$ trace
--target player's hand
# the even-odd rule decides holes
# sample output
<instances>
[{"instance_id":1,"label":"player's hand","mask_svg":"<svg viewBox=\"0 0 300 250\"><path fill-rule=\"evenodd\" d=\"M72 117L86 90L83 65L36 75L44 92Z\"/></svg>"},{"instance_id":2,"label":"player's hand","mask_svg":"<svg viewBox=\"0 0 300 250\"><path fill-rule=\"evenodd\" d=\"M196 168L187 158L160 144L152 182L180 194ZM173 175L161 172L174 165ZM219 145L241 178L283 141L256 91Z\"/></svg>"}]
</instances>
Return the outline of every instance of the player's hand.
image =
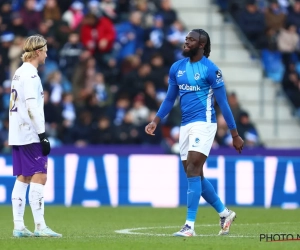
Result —
<instances>
[{"instance_id":1,"label":"player's hand","mask_svg":"<svg viewBox=\"0 0 300 250\"><path fill-rule=\"evenodd\" d=\"M239 136L235 137L233 139L233 144L234 148L238 151L237 152L241 153L243 148L244 143L243 139Z\"/></svg>"},{"instance_id":2,"label":"player's hand","mask_svg":"<svg viewBox=\"0 0 300 250\"><path fill-rule=\"evenodd\" d=\"M157 125L156 123L152 121L152 122L148 124L145 128L145 132L150 135L154 136L156 134L153 134L157 126Z\"/></svg>"},{"instance_id":3,"label":"player's hand","mask_svg":"<svg viewBox=\"0 0 300 250\"><path fill-rule=\"evenodd\" d=\"M51 149L49 140L48 139L45 134L46 133L40 133L42 134L38 134L40 141L40 142L42 146L42 154L45 156L49 154Z\"/></svg>"}]
</instances>

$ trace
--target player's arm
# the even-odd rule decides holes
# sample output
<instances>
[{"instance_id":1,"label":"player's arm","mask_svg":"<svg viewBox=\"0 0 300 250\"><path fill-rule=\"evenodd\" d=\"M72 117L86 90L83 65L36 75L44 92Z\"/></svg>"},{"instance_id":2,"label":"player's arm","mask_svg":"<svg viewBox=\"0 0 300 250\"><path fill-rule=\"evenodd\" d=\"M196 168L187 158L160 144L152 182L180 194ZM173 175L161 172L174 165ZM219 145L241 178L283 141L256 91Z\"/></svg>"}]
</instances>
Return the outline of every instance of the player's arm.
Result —
<instances>
[{"instance_id":1,"label":"player's arm","mask_svg":"<svg viewBox=\"0 0 300 250\"><path fill-rule=\"evenodd\" d=\"M26 105L28 113L29 116L37 133L40 134L45 133L45 125L44 116L43 114L38 107L37 99L32 97L27 99L26 100Z\"/></svg>"},{"instance_id":2,"label":"player's arm","mask_svg":"<svg viewBox=\"0 0 300 250\"><path fill-rule=\"evenodd\" d=\"M232 137L234 137L238 135L238 132L236 128L236 124L232 113L228 102L226 93L225 86L223 85L218 88L214 89L214 95L217 102L220 108L229 129L230 129Z\"/></svg>"},{"instance_id":3,"label":"player's arm","mask_svg":"<svg viewBox=\"0 0 300 250\"><path fill-rule=\"evenodd\" d=\"M232 139L233 137L233 145L240 154L243 147L243 141L239 135L236 126L236 124L227 99L226 91L221 71L217 68L212 67L209 72L208 76L208 80L213 90L215 98L220 108L224 118L231 133Z\"/></svg>"},{"instance_id":4,"label":"player's arm","mask_svg":"<svg viewBox=\"0 0 300 250\"><path fill-rule=\"evenodd\" d=\"M42 149L43 155L48 155L50 152L50 144L48 138L46 138L45 129L45 122L43 110L38 107L38 95L41 94L38 90L39 89L40 81L38 77L36 77L32 79L28 78L26 82L28 86L27 85L24 89L24 95L28 114L32 122L33 126L37 133L39 138L42 145Z\"/></svg>"},{"instance_id":5,"label":"player's arm","mask_svg":"<svg viewBox=\"0 0 300 250\"><path fill-rule=\"evenodd\" d=\"M175 101L177 97L179 90L177 83L176 78L177 67L176 64L173 64L170 69L169 72L169 76L168 83L169 83L167 92L165 100L162 103L153 121L154 122L157 124L161 121L160 120L164 118L170 112L173 107Z\"/></svg>"},{"instance_id":6,"label":"player's arm","mask_svg":"<svg viewBox=\"0 0 300 250\"><path fill-rule=\"evenodd\" d=\"M38 108L38 95L40 95L39 90L40 81L38 77L36 75L33 79L31 76L27 76L25 81L24 94L25 101L28 114L37 133L38 134L46 133L45 132L45 122L44 117L43 110Z\"/></svg>"}]
</instances>

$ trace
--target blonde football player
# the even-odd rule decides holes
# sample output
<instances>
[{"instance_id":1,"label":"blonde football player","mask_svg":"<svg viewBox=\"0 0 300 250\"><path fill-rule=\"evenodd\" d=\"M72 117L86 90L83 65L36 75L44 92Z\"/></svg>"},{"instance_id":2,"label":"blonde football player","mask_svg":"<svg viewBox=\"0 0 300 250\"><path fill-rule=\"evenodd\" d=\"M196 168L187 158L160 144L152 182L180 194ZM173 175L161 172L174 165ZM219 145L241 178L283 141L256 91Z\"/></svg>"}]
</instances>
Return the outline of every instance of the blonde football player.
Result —
<instances>
[{"instance_id":1,"label":"blonde football player","mask_svg":"<svg viewBox=\"0 0 300 250\"><path fill-rule=\"evenodd\" d=\"M12 202L14 226L13 236L18 237L28 237L32 236L41 237L61 237L62 235L53 231L46 225L44 217L44 188L47 178L47 156L50 152L50 144L45 134L44 103L43 89L37 69L40 64L44 64L47 56L47 42L41 35L34 35L27 38L23 46L24 53L22 56L23 65L18 68L13 76L11 86L11 95L9 113L9 143L12 147L13 167L13 175L17 177L12 193ZM30 184L29 195L29 203L31 207L35 225L34 234L25 227L23 218L26 204L26 190Z\"/></svg>"}]
</instances>

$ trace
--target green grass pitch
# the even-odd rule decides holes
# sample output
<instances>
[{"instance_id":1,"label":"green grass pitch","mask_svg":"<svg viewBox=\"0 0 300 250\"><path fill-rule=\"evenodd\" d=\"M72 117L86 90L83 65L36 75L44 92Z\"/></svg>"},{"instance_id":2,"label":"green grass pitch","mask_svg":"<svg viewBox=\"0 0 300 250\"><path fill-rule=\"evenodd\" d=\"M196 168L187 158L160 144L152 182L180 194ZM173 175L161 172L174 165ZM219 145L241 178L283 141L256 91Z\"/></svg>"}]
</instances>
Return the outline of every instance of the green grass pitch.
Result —
<instances>
[{"instance_id":1,"label":"green grass pitch","mask_svg":"<svg viewBox=\"0 0 300 250\"><path fill-rule=\"evenodd\" d=\"M186 209L183 207L171 209L167 208L133 207L120 207L116 208L108 207L91 208L46 206L45 215L47 224L54 230L63 234L63 238L56 239L36 238L12 238L13 225L12 221L11 206L0 206L0 250L35 250L84 249L88 250L95 249L145 250L168 249L172 250L195 249L228 249L232 250L253 249L300 249L300 241L268 242L260 241L260 234L284 233L296 235L300 233L300 210L284 210L277 208L270 209L241 207L232 208L237 214L237 220L232 224L230 236L217 236L219 231L218 216L211 207L199 207L195 230L198 236L189 238L171 237L172 233L178 231L184 222ZM25 224L31 231L34 227L30 207L26 206Z\"/></svg>"}]
</instances>

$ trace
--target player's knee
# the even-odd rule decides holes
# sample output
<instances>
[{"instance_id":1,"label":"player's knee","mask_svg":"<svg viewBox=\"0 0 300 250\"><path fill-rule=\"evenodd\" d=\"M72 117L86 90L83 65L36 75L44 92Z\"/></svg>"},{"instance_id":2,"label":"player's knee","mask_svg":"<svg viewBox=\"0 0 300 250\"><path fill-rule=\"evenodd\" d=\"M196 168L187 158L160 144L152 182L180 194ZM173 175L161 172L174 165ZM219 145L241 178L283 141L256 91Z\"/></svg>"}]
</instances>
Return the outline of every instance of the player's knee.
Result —
<instances>
[{"instance_id":1,"label":"player's knee","mask_svg":"<svg viewBox=\"0 0 300 250\"><path fill-rule=\"evenodd\" d=\"M199 176L199 170L196 165L192 164L188 164L187 167L186 171L187 177L194 177Z\"/></svg>"},{"instance_id":2,"label":"player's knee","mask_svg":"<svg viewBox=\"0 0 300 250\"><path fill-rule=\"evenodd\" d=\"M30 183L31 179L31 176L26 176L20 175L17 177L18 181L26 183Z\"/></svg>"},{"instance_id":3,"label":"player's knee","mask_svg":"<svg viewBox=\"0 0 300 250\"><path fill-rule=\"evenodd\" d=\"M43 174L37 174L33 175L32 179L31 180L32 182L40 184L45 185L47 180L47 174L41 173Z\"/></svg>"}]
</instances>

